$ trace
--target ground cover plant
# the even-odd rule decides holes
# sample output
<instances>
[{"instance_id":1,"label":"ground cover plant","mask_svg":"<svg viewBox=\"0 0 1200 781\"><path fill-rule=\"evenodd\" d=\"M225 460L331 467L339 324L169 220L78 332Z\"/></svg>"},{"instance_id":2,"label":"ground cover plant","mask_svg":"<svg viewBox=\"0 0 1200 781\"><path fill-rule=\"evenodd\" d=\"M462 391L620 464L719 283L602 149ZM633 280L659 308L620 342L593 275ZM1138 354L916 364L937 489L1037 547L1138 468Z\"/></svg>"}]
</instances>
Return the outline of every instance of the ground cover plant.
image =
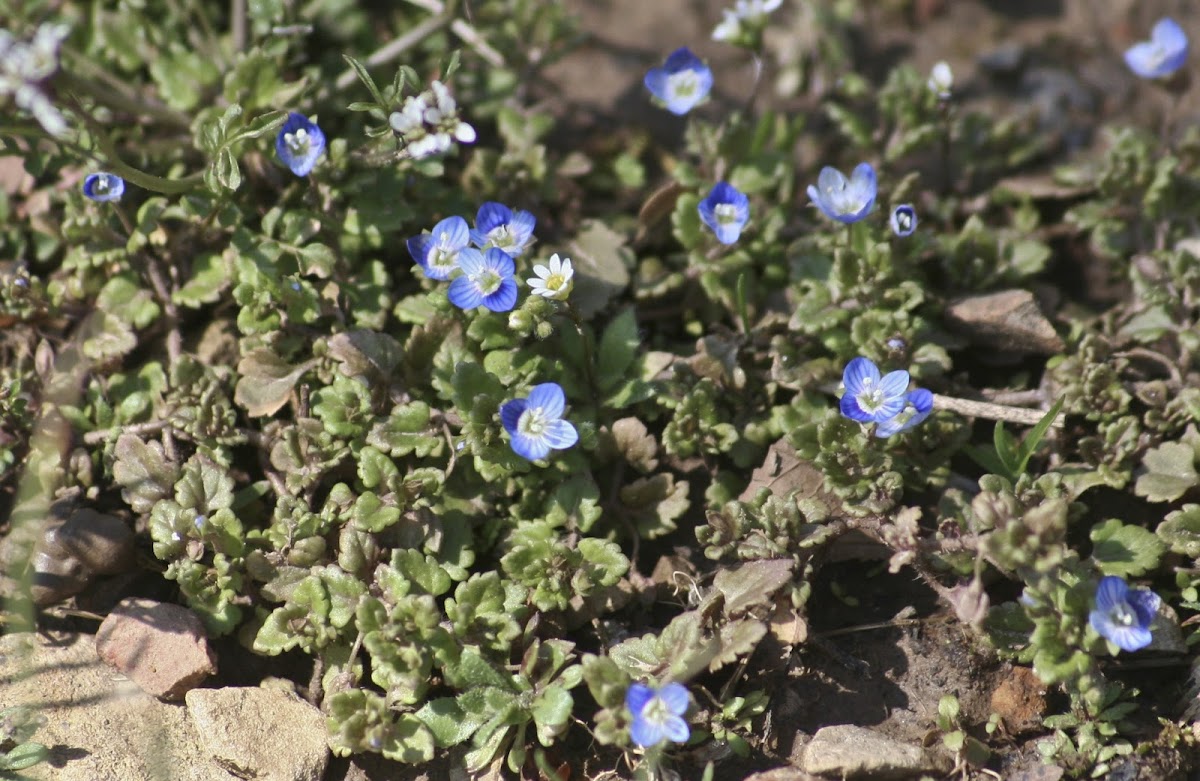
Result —
<instances>
[{"instance_id":1,"label":"ground cover plant","mask_svg":"<svg viewBox=\"0 0 1200 781\"><path fill-rule=\"evenodd\" d=\"M997 115L975 104L946 61L924 70L860 57L870 25L911 25L935 4L744 0L716 9L705 41L665 41L629 92L674 130L660 139L625 116L616 136L581 131L552 110L540 78L588 35L567 5L545 0L189 4L125 0L109 8L29 0L0 31L5 185L0 196L0 485L3 489L5 631L28 631L65 616L86 628L122 595L150 593L188 606L229 653L268 658L327 719L329 749L350 764L369 754L418 770L438 761L483 778L735 778L804 761L805 738L826 724L877 724L832 695L848 674L876 681L885 649L932 642L938 666L958 667L984 691L940 687L922 718L891 725L893 734L930 750L930 775L976 779L1053 769L1054 777L1184 777L1196 767L1189 651L1200 606L1200 131L1181 117L1191 68L1186 15L1154 21L1105 57L1155 110L1090 130L1092 142L1075 144L1056 107ZM44 760L36 713L0 709L0 771ZM130 532L138 555L113 563L53 532L84 509L91 527ZM993 694L1016 670L1046 689L1025 721ZM730 76L696 51L713 44L756 72L750 89L729 99Z\"/></svg>"}]
</instances>

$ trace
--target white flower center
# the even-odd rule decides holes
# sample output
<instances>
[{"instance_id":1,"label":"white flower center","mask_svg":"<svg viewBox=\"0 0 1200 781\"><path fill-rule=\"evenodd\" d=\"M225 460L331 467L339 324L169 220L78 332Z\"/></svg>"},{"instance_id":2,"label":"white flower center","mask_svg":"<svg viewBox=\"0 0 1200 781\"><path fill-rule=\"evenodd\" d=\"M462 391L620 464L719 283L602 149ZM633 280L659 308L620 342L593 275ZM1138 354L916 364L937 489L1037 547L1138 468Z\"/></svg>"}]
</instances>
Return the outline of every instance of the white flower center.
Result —
<instances>
[{"instance_id":1,"label":"white flower center","mask_svg":"<svg viewBox=\"0 0 1200 781\"><path fill-rule=\"evenodd\" d=\"M737 209L734 204L724 203L714 206L714 215L717 222L723 225L733 224L738 221Z\"/></svg>"},{"instance_id":2,"label":"white flower center","mask_svg":"<svg viewBox=\"0 0 1200 781\"><path fill-rule=\"evenodd\" d=\"M480 292L485 296L495 293L500 287L503 281L501 276L493 270L489 269L483 269L470 277L472 282Z\"/></svg>"},{"instance_id":3,"label":"white flower center","mask_svg":"<svg viewBox=\"0 0 1200 781\"><path fill-rule=\"evenodd\" d=\"M513 234L508 224L504 224L493 229L487 234L488 241L492 246L508 252L518 248L517 239Z\"/></svg>"},{"instance_id":4,"label":"white flower center","mask_svg":"<svg viewBox=\"0 0 1200 781\"><path fill-rule=\"evenodd\" d=\"M699 74L693 70L686 70L667 76L667 93L677 99L694 97L699 91L700 87Z\"/></svg>"},{"instance_id":5,"label":"white flower center","mask_svg":"<svg viewBox=\"0 0 1200 781\"><path fill-rule=\"evenodd\" d=\"M443 231L438 237L435 245L430 252L428 262L431 267L440 270L452 269L456 264L458 251L450 246L450 233Z\"/></svg>"},{"instance_id":6,"label":"white flower center","mask_svg":"<svg viewBox=\"0 0 1200 781\"><path fill-rule=\"evenodd\" d=\"M665 701L659 697L655 696L646 704L642 712L642 717L646 722L658 725L662 725L673 715L670 710Z\"/></svg>"},{"instance_id":7,"label":"white flower center","mask_svg":"<svg viewBox=\"0 0 1200 781\"><path fill-rule=\"evenodd\" d=\"M907 212L898 212L896 216L896 221L898 229L902 232L908 231L912 226L912 216Z\"/></svg>"},{"instance_id":8,"label":"white flower center","mask_svg":"<svg viewBox=\"0 0 1200 781\"><path fill-rule=\"evenodd\" d=\"M1111 617L1115 623L1125 627L1132 626L1136 621L1136 616L1134 612L1126 603L1123 602L1114 606L1111 612Z\"/></svg>"},{"instance_id":9,"label":"white flower center","mask_svg":"<svg viewBox=\"0 0 1200 781\"><path fill-rule=\"evenodd\" d=\"M856 396L860 408L869 413L873 413L879 409L884 404L884 394L882 388L876 386L872 380L867 379L862 382L862 388Z\"/></svg>"},{"instance_id":10,"label":"white flower center","mask_svg":"<svg viewBox=\"0 0 1200 781\"><path fill-rule=\"evenodd\" d=\"M284 139L286 145L292 153L297 155L306 153L310 145L310 141L306 128L301 128L293 133L285 133Z\"/></svg>"},{"instance_id":11,"label":"white flower center","mask_svg":"<svg viewBox=\"0 0 1200 781\"><path fill-rule=\"evenodd\" d=\"M517 427L518 431L522 434L534 438L541 438L545 434L549 421L541 407L529 407L522 414L518 420Z\"/></svg>"}]
</instances>

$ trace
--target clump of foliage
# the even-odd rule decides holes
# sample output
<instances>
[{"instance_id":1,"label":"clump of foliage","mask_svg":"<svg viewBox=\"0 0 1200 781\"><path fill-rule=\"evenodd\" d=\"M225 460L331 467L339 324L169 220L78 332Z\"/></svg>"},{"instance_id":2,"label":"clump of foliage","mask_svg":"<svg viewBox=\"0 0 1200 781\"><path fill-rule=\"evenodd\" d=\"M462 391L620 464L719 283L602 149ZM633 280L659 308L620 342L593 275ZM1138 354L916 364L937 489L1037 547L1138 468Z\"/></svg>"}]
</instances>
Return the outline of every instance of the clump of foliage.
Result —
<instances>
[{"instance_id":1,"label":"clump of foliage","mask_svg":"<svg viewBox=\"0 0 1200 781\"><path fill-rule=\"evenodd\" d=\"M989 295L1028 294L1059 278L1038 197L1005 180L1049 151L1027 117L995 118L957 104L945 64L930 79L902 65L877 84L853 72L849 3L736 4L715 36L767 62L783 95L823 82L824 135L810 117L761 105L704 105L717 74L685 48L646 75L649 94L687 126L682 148L562 148L553 119L528 93L538 70L570 48L576 22L551 0L403 5L388 10L339 2L234 4L235 13L150 1L105 11L29 1L10 23L14 91L0 139L29 175L29 188L3 194L0 245L13 261L0 268L0 482L19 485L13 525L68 490L144 530L145 548L213 636L234 635L253 654L301 653L313 661L306 695L327 714L331 749L418 764L454 748L468 770L550 771L546 750L588 730L598 745L624 751L651 778L672 761L671 743L715 741L742 755L758 748L769 692L744 673L763 644L804 645L813 586L825 554L852 532L885 546L892 571L910 567L976 635L1066 693L1067 710L1047 720L1046 756L1076 774L1100 773L1135 747L1126 736L1136 693L1106 662L1180 630L1171 608L1200 609L1200 389L1200 251L1193 238L1200 137L1193 127L1168 144L1138 128L1114 129L1098 160L1055 174L1073 189L1064 225L1132 296L1092 315L1032 316L1041 335L995 339L998 323L961 313ZM943 701L936 726L961 762L982 767L990 755L952 698ZM821 46L799 58L762 36L771 19L819 27ZM645 576L668 545L697 545L704 555L669 584ZM991 351L1026 359L999 388L979 388ZM1101 492L1119 492L1143 514L1109 519ZM796 164L799 142L815 144L824 162ZM972 417L1000 419L990 439ZM382 26L411 32L381 42ZM985 402L1005 395L1031 408Z\"/></svg>"}]
</instances>

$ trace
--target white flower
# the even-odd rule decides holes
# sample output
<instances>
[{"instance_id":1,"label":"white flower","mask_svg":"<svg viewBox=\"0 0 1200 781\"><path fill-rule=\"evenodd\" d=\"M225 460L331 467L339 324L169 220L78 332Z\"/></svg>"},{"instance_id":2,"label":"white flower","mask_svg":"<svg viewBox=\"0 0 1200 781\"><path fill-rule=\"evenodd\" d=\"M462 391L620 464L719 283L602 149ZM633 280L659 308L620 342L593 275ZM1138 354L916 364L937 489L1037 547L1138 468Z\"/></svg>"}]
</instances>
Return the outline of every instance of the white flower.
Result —
<instances>
[{"instance_id":1,"label":"white flower","mask_svg":"<svg viewBox=\"0 0 1200 781\"><path fill-rule=\"evenodd\" d=\"M526 280L533 294L556 300L565 300L573 287L573 271L571 259L561 259L556 252L550 258L547 265L538 264L533 267L533 273L537 276Z\"/></svg>"},{"instance_id":2,"label":"white flower","mask_svg":"<svg viewBox=\"0 0 1200 781\"><path fill-rule=\"evenodd\" d=\"M721 21L714 29L712 35L712 39L720 41L731 40L737 37L741 30L741 20L735 11L727 9L722 11L723 17Z\"/></svg>"},{"instance_id":3,"label":"white flower","mask_svg":"<svg viewBox=\"0 0 1200 781\"><path fill-rule=\"evenodd\" d=\"M927 84L930 90L936 93L940 99L945 100L951 96L951 91L953 84L953 74L949 64L944 61L939 61L933 67L929 78Z\"/></svg>"},{"instance_id":4,"label":"white flower","mask_svg":"<svg viewBox=\"0 0 1200 781\"><path fill-rule=\"evenodd\" d=\"M58 50L70 29L64 24L44 23L37 30L31 42L18 41L7 30L0 30L0 96L11 95L18 107L31 113L51 136L61 136L69 129L66 120L41 89L41 83L52 75L58 68Z\"/></svg>"}]
</instances>

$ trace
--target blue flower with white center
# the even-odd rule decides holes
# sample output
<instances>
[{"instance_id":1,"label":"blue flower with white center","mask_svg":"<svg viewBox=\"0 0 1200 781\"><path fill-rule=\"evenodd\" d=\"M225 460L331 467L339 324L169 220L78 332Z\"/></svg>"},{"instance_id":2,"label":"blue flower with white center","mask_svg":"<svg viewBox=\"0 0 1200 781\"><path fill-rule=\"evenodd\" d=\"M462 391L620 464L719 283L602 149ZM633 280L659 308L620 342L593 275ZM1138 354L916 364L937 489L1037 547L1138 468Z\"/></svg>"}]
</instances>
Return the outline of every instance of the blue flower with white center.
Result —
<instances>
[{"instance_id":1,"label":"blue flower with white center","mask_svg":"<svg viewBox=\"0 0 1200 781\"><path fill-rule=\"evenodd\" d=\"M872 209L877 193L877 181L875 171L870 164L865 162L858 165L848 180L839 170L826 166L820 171L817 186L809 185L806 191L813 203L829 218L847 224L863 219Z\"/></svg>"},{"instance_id":2,"label":"blue flower with white center","mask_svg":"<svg viewBox=\"0 0 1200 781\"><path fill-rule=\"evenodd\" d=\"M466 248L459 251L458 261L463 273L452 281L448 289L448 299L454 305L465 310L482 306L494 312L508 312L515 306L518 293L517 284L514 278L515 266L512 258L503 251L493 248L485 252L472 248Z\"/></svg>"},{"instance_id":3,"label":"blue flower with white center","mask_svg":"<svg viewBox=\"0 0 1200 781\"><path fill-rule=\"evenodd\" d=\"M626 695L626 706L631 714L630 738L639 746L650 747L658 744L664 739L677 743L684 743L690 738L690 727L683 717L689 707L689 695L686 687L678 683L669 683L657 690L642 684L634 683L628 689Z\"/></svg>"},{"instance_id":4,"label":"blue flower with white center","mask_svg":"<svg viewBox=\"0 0 1200 781\"><path fill-rule=\"evenodd\" d=\"M895 207L891 214L890 221L890 225L893 233L898 237L906 237L911 235L915 231L917 224L917 217L914 208L909 204L904 204Z\"/></svg>"},{"instance_id":5,"label":"blue flower with white center","mask_svg":"<svg viewBox=\"0 0 1200 781\"><path fill-rule=\"evenodd\" d=\"M280 130L276 140L276 149L278 157L295 175L303 177L309 174L324 151L326 142L324 134L318 126L299 113L292 112Z\"/></svg>"},{"instance_id":6,"label":"blue flower with white center","mask_svg":"<svg viewBox=\"0 0 1200 781\"><path fill-rule=\"evenodd\" d=\"M931 414L933 407L933 394L925 389L919 388L907 393L904 398L904 405L900 412L890 418L879 423L875 429L875 436L885 438L909 430L923 421Z\"/></svg>"},{"instance_id":7,"label":"blue flower with white center","mask_svg":"<svg viewBox=\"0 0 1200 781\"><path fill-rule=\"evenodd\" d=\"M470 231L465 218L454 216L442 220L434 226L432 232L420 234L407 240L408 250L427 278L435 280L444 280L449 278L453 272L459 268L459 254L470 244Z\"/></svg>"},{"instance_id":8,"label":"blue flower with white center","mask_svg":"<svg viewBox=\"0 0 1200 781\"><path fill-rule=\"evenodd\" d=\"M84 180L82 187L82 191L85 196L94 201L103 202L118 201L122 196L125 189L125 181L119 176L105 172L96 172L88 175Z\"/></svg>"},{"instance_id":9,"label":"blue flower with white center","mask_svg":"<svg viewBox=\"0 0 1200 781\"><path fill-rule=\"evenodd\" d=\"M902 412L908 402L907 393L910 377L907 371L897 370L882 376L876 365L866 357L856 357L845 366L843 377L844 393L840 400L841 413L850 419L863 423L884 423Z\"/></svg>"},{"instance_id":10,"label":"blue flower with white center","mask_svg":"<svg viewBox=\"0 0 1200 781\"><path fill-rule=\"evenodd\" d=\"M684 115L707 97L713 85L713 76L710 68L686 47L681 47L668 56L663 66L650 69L644 77L644 84L658 102L673 114Z\"/></svg>"},{"instance_id":11,"label":"blue flower with white center","mask_svg":"<svg viewBox=\"0 0 1200 781\"><path fill-rule=\"evenodd\" d=\"M511 447L515 453L529 460L537 460L547 457L551 450L559 450L571 447L578 442L578 430L568 421L563 419L566 401L564 392L558 384L550 382L537 385L530 392L528 398L518 398L503 403L499 411L502 424L511 437Z\"/></svg>"},{"instance_id":12,"label":"blue flower with white center","mask_svg":"<svg viewBox=\"0 0 1200 781\"><path fill-rule=\"evenodd\" d=\"M717 183L706 198L699 203L698 209L701 220L711 228L720 242L727 245L735 243L749 218L749 201L747 196L725 181Z\"/></svg>"},{"instance_id":13,"label":"blue flower with white center","mask_svg":"<svg viewBox=\"0 0 1200 781\"><path fill-rule=\"evenodd\" d=\"M1162 18L1153 28L1150 40L1137 43L1128 49L1124 55L1127 64L1134 73L1142 78L1153 79L1170 77L1183 66L1189 52L1189 42L1186 34L1178 23L1169 18Z\"/></svg>"},{"instance_id":14,"label":"blue flower with white center","mask_svg":"<svg viewBox=\"0 0 1200 781\"><path fill-rule=\"evenodd\" d=\"M1160 596L1146 589L1131 589L1120 576L1106 576L1100 581L1095 594L1095 607L1089 615L1089 623L1096 632L1122 650L1135 651L1148 646L1152 640L1151 626L1161 603Z\"/></svg>"},{"instance_id":15,"label":"blue flower with white center","mask_svg":"<svg viewBox=\"0 0 1200 781\"><path fill-rule=\"evenodd\" d=\"M498 248L512 257L519 257L532 242L536 219L530 212L519 210L515 212L505 205L495 202L484 202L478 211L475 221L475 227L470 233L471 239L480 249Z\"/></svg>"}]
</instances>

